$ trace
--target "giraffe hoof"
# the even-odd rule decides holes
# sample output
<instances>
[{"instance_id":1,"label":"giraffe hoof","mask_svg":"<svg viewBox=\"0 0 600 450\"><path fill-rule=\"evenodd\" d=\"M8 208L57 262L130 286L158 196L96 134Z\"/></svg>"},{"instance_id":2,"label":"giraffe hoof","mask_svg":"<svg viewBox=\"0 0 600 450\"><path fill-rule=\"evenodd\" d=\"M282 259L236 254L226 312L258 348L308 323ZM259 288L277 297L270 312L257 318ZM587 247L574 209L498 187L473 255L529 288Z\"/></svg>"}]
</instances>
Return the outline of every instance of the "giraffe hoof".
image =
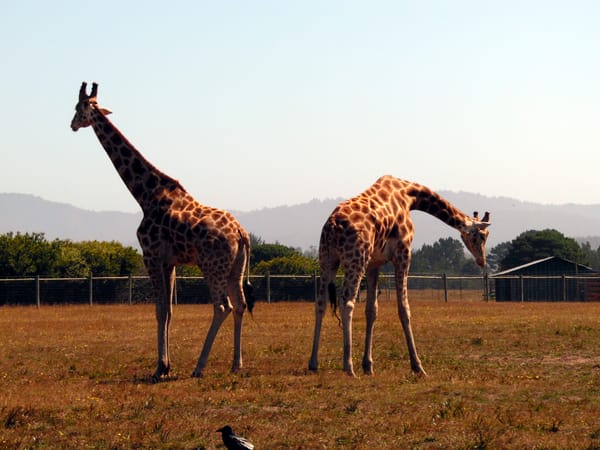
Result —
<instances>
[{"instance_id":1,"label":"giraffe hoof","mask_svg":"<svg viewBox=\"0 0 600 450\"><path fill-rule=\"evenodd\" d=\"M427 378L428 376L428 375L423 368L421 368L417 370L413 370L414 375L420 378Z\"/></svg>"},{"instance_id":2,"label":"giraffe hoof","mask_svg":"<svg viewBox=\"0 0 600 450\"><path fill-rule=\"evenodd\" d=\"M368 362L364 362L362 365L363 373L367 375L372 375L374 374L372 361L371 363L369 360Z\"/></svg>"},{"instance_id":3,"label":"giraffe hoof","mask_svg":"<svg viewBox=\"0 0 600 450\"><path fill-rule=\"evenodd\" d=\"M152 383L157 383L168 376L170 369L170 367L163 364L159 364L159 365L155 372L151 377Z\"/></svg>"},{"instance_id":4,"label":"giraffe hoof","mask_svg":"<svg viewBox=\"0 0 600 450\"><path fill-rule=\"evenodd\" d=\"M154 384L162 382L166 380L167 380L167 375L163 375L155 374L151 376L151 382Z\"/></svg>"}]
</instances>

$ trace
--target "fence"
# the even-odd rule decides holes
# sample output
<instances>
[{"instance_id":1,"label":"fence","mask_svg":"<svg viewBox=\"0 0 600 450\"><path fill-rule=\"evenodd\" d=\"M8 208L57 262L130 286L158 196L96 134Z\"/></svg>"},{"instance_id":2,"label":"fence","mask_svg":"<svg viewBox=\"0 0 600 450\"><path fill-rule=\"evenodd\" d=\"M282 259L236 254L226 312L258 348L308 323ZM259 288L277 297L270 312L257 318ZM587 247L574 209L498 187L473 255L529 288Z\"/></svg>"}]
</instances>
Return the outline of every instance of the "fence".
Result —
<instances>
[{"instance_id":1,"label":"fence","mask_svg":"<svg viewBox=\"0 0 600 450\"><path fill-rule=\"evenodd\" d=\"M407 283L411 300L427 299L440 301L465 300L532 301L600 301L600 276L524 277L452 276L442 275L410 275ZM85 278L49 278L39 277L0 279L0 305L38 305L69 304L132 304L152 302L154 297L152 286L147 276L114 277L91 277ZM254 297L260 301L314 301L317 295L319 277L315 275L268 275L262 276L251 276ZM210 302L208 288L202 277L176 277L175 302L189 304ZM396 299L396 284L394 275L382 274L379 281L379 299ZM358 300L364 299L366 287L363 279ZM336 282L340 286L343 280L339 276Z\"/></svg>"},{"instance_id":2,"label":"fence","mask_svg":"<svg viewBox=\"0 0 600 450\"><path fill-rule=\"evenodd\" d=\"M494 296L497 301L600 301L600 275L582 275L578 276L570 275L548 276L510 276L494 277L494 283L495 289Z\"/></svg>"}]
</instances>

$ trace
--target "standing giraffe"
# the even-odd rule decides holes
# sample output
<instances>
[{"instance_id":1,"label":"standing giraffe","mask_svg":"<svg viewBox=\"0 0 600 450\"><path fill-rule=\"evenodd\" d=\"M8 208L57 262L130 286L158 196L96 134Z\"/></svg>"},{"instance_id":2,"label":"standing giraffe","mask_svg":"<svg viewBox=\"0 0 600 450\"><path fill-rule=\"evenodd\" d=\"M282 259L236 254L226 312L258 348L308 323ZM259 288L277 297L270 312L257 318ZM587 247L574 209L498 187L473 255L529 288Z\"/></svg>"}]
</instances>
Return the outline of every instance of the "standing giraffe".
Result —
<instances>
[{"instance_id":1,"label":"standing giraffe","mask_svg":"<svg viewBox=\"0 0 600 450\"><path fill-rule=\"evenodd\" d=\"M377 288L379 268L388 261L394 265L397 294L397 305L409 352L412 371L421 375L426 375L416 350L410 323L410 312L407 294L407 282L414 228L410 215L410 210L419 210L429 213L459 231L463 241L475 258L478 265L484 267L486 262L485 245L488 235L489 213L480 221L476 212L471 219L440 196L425 186L388 176L383 176L361 194L338 205L327 220L322 230L319 249L320 277L312 352L308 367L315 372L318 368L318 350L323 316L326 308L326 292L334 308L340 306L343 332L343 360L344 370L348 375L355 376L352 360L352 317L361 279L366 274L367 287L365 348L362 366L366 374L373 374L372 345L372 335L377 312ZM344 279L340 298L336 304L335 274L341 263L344 273Z\"/></svg>"},{"instance_id":2,"label":"standing giraffe","mask_svg":"<svg viewBox=\"0 0 600 450\"><path fill-rule=\"evenodd\" d=\"M254 303L248 294L248 305L245 297L243 281L244 268L249 261L250 241L249 235L230 213L200 204L186 191L178 181L161 172L144 157L106 117L111 111L100 107L97 102L97 84L93 82L91 95L87 95L85 81L81 86L75 115L70 126L76 132L79 128L91 126L125 184L141 207L144 215L136 234L143 252L143 259L155 291L158 346L158 364L152 378L155 382L168 375L171 367L169 353L169 334L175 278L175 265L180 264L199 265L206 280L214 309L212 321L196 366L191 376L200 377L206 365L213 342L221 325L230 312L234 311L234 350L232 371L237 371L242 367L241 340L243 314L247 305L250 312Z\"/></svg>"}]
</instances>

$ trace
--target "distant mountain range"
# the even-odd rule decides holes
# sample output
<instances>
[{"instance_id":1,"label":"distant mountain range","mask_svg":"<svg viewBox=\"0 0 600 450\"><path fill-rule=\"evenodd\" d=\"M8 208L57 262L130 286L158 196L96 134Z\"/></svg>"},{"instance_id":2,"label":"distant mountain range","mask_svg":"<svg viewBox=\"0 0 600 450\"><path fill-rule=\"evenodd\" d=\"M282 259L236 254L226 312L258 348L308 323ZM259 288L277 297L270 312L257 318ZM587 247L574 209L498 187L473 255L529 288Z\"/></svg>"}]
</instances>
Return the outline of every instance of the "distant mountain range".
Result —
<instances>
[{"instance_id":1,"label":"distant mountain range","mask_svg":"<svg viewBox=\"0 0 600 450\"><path fill-rule=\"evenodd\" d=\"M116 241L139 248L136 237L137 227L142 217L142 213L99 212L82 209L68 204L49 201L33 195L6 193L0 195L0 233L15 232L43 232L48 240L56 239ZM482 195L462 192L440 191L441 195L466 213L490 211L492 224L488 244L488 250L497 244L511 240L524 231L531 230L554 229L581 242L589 241L595 250L600 244L600 205L579 205L575 204L545 205L501 197L487 197ZM321 227L328 216L341 199L314 200L296 205L267 208L245 212L231 211L249 232L269 243L278 243L307 250L318 245ZM414 249L420 248L424 243L432 244L440 238L451 237L459 238L458 232L433 217L419 211L412 211L415 228Z\"/></svg>"}]
</instances>

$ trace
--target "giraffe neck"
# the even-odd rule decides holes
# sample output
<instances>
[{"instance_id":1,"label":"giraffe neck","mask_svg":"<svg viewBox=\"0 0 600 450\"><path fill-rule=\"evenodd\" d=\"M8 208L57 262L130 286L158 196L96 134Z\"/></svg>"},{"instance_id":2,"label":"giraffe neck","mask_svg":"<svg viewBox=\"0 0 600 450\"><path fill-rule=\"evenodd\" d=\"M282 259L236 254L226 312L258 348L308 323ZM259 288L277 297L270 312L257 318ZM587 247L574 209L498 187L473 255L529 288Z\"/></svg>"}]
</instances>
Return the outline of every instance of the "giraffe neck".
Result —
<instances>
[{"instance_id":1,"label":"giraffe neck","mask_svg":"<svg viewBox=\"0 0 600 450\"><path fill-rule=\"evenodd\" d=\"M126 186L143 210L156 203L156 200L164 195L166 191L180 190L186 192L178 181L163 173L148 161L111 122L106 116L94 108L92 126L100 142Z\"/></svg>"},{"instance_id":2,"label":"giraffe neck","mask_svg":"<svg viewBox=\"0 0 600 450\"><path fill-rule=\"evenodd\" d=\"M426 187L418 184L413 184L408 189L407 195L413 200L410 204L410 209L423 211L437 218L448 225L460 231L466 225L471 221L471 218L459 210L438 194Z\"/></svg>"}]
</instances>

